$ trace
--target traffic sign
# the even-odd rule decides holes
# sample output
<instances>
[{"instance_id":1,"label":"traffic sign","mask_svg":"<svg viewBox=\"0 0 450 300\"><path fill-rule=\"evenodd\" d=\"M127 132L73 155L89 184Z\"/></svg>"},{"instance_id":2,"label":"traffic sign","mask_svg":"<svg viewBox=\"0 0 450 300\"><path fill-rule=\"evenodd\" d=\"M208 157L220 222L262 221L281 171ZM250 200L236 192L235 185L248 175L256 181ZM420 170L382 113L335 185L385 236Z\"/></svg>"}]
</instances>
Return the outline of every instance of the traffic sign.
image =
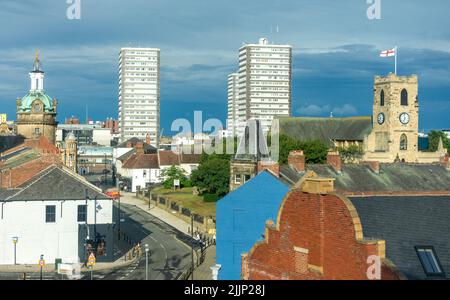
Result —
<instances>
[{"instance_id":1,"label":"traffic sign","mask_svg":"<svg viewBox=\"0 0 450 300\"><path fill-rule=\"evenodd\" d=\"M88 259L88 265L90 266L94 266L96 263L96 259L94 254L92 253L91 253Z\"/></svg>"},{"instance_id":2,"label":"traffic sign","mask_svg":"<svg viewBox=\"0 0 450 300\"><path fill-rule=\"evenodd\" d=\"M39 261L39 265L40 267L44 267L45 265L45 260L41 259Z\"/></svg>"}]
</instances>

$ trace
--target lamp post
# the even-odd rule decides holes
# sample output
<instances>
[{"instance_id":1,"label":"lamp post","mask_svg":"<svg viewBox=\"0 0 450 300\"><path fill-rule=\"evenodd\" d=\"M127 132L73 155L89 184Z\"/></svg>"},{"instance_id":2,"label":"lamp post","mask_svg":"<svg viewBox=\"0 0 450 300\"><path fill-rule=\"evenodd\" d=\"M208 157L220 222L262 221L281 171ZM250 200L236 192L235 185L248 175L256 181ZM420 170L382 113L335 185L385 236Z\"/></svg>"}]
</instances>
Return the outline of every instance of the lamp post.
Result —
<instances>
[{"instance_id":1,"label":"lamp post","mask_svg":"<svg viewBox=\"0 0 450 300\"><path fill-rule=\"evenodd\" d=\"M149 251L148 244L145 244L146 260L146 280L148 280L148 253Z\"/></svg>"},{"instance_id":2,"label":"lamp post","mask_svg":"<svg viewBox=\"0 0 450 300\"><path fill-rule=\"evenodd\" d=\"M40 267L40 280L42 280L43 276L43 267L45 263L44 259L44 255L42 255L41 254L39 263Z\"/></svg>"},{"instance_id":3,"label":"lamp post","mask_svg":"<svg viewBox=\"0 0 450 300\"><path fill-rule=\"evenodd\" d=\"M116 182L118 193L118 241L120 241L120 234L121 216L121 205L120 198L121 200L120 189L120 183L119 178L116 178Z\"/></svg>"},{"instance_id":4,"label":"lamp post","mask_svg":"<svg viewBox=\"0 0 450 300\"><path fill-rule=\"evenodd\" d=\"M12 240L13 240L14 248L14 265L17 265L16 256L16 249L18 241L19 238L17 237L13 237Z\"/></svg>"}]
</instances>

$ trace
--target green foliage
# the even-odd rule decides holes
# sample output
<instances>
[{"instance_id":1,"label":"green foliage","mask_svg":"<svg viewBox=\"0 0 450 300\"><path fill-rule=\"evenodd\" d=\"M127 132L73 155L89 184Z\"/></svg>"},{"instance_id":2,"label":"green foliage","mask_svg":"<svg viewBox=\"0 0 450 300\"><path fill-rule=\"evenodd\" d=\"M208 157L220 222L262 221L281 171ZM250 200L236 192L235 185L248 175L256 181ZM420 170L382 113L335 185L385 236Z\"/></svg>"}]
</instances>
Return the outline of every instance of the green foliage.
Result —
<instances>
[{"instance_id":1,"label":"green foliage","mask_svg":"<svg viewBox=\"0 0 450 300\"><path fill-rule=\"evenodd\" d=\"M302 150L304 151L306 163L311 164L321 164L325 162L327 157L328 147L325 143L319 140L307 141L301 141L297 140L285 135L280 135L279 143L280 147L279 152L280 152L279 163L282 164L288 164L288 159L289 153L294 150Z\"/></svg>"},{"instance_id":2,"label":"green foliage","mask_svg":"<svg viewBox=\"0 0 450 300\"><path fill-rule=\"evenodd\" d=\"M163 187L167 189L173 188L174 184L174 180L178 179L180 182L181 188L186 187L190 187L192 186L191 181L187 178L186 173L184 170L178 167L174 166L171 167L162 171L160 177L164 178Z\"/></svg>"},{"instance_id":3,"label":"green foliage","mask_svg":"<svg viewBox=\"0 0 450 300\"><path fill-rule=\"evenodd\" d=\"M216 194L204 194L203 197L204 202L211 203L216 202L218 201L220 197Z\"/></svg>"},{"instance_id":4,"label":"green foliage","mask_svg":"<svg viewBox=\"0 0 450 300\"><path fill-rule=\"evenodd\" d=\"M440 141L440 139L442 139L444 147L450 151L450 141L445 133L441 131L431 131L428 136L429 140L429 148L428 150L432 152L436 152L438 150L438 146Z\"/></svg>"},{"instance_id":5,"label":"green foliage","mask_svg":"<svg viewBox=\"0 0 450 300\"><path fill-rule=\"evenodd\" d=\"M362 147L358 145L351 145L348 147L338 147L337 149L339 152L343 161L347 163L351 163L357 161L357 159L361 158L364 153Z\"/></svg>"},{"instance_id":6,"label":"green foliage","mask_svg":"<svg viewBox=\"0 0 450 300\"><path fill-rule=\"evenodd\" d=\"M204 194L215 194L220 197L226 195L229 191L230 170L229 163L229 159L224 158L220 155L212 154L214 155L208 155L204 161L200 163L199 168L191 173L191 180L193 185L198 187L200 191Z\"/></svg>"}]
</instances>

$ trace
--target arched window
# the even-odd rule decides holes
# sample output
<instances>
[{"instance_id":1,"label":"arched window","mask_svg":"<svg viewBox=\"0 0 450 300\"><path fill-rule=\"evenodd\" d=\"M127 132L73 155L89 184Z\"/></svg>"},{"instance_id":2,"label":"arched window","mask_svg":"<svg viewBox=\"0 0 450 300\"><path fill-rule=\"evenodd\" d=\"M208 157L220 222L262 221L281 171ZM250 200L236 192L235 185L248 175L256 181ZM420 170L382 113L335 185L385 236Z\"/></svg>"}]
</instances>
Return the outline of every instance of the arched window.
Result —
<instances>
[{"instance_id":1,"label":"arched window","mask_svg":"<svg viewBox=\"0 0 450 300\"><path fill-rule=\"evenodd\" d=\"M408 93L406 89L403 89L401 93L401 105L404 106L408 106Z\"/></svg>"},{"instance_id":2,"label":"arched window","mask_svg":"<svg viewBox=\"0 0 450 300\"><path fill-rule=\"evenodd\" d=\"M408 146L408 142L407 137L405 134L403 134L400 139L400 150L407 150Z\"/></svg>"},{"instance_id":3,"label":"arched window","mask_svg":"<svg viewBox=\"0 0 450 300\"><path fill-rule=\"evenodd\" d=\"M385 94L383 89L380 94L380 106L384 106L385 104Z\"/></svg>"}]
</instances>

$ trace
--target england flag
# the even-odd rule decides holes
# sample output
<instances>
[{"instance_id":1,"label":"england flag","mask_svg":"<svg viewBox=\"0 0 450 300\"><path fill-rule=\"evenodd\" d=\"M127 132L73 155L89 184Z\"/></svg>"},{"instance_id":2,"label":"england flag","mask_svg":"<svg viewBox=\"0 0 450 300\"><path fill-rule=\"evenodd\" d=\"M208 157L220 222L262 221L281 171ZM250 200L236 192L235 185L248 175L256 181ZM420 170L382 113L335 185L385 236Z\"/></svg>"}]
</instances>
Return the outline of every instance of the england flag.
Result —
<instances>
[{"instance_id":1,"label":"england flag","mask_svg":"<svg viewBox=\"0 0 450 300\"><path fill-rule=\"evenodd\" d=\"M396 56L396 52L397 50L398 49L394 48L390 50L383 51L380 53L380 57L389 57Z\"/></svg>"}]
</instances>

